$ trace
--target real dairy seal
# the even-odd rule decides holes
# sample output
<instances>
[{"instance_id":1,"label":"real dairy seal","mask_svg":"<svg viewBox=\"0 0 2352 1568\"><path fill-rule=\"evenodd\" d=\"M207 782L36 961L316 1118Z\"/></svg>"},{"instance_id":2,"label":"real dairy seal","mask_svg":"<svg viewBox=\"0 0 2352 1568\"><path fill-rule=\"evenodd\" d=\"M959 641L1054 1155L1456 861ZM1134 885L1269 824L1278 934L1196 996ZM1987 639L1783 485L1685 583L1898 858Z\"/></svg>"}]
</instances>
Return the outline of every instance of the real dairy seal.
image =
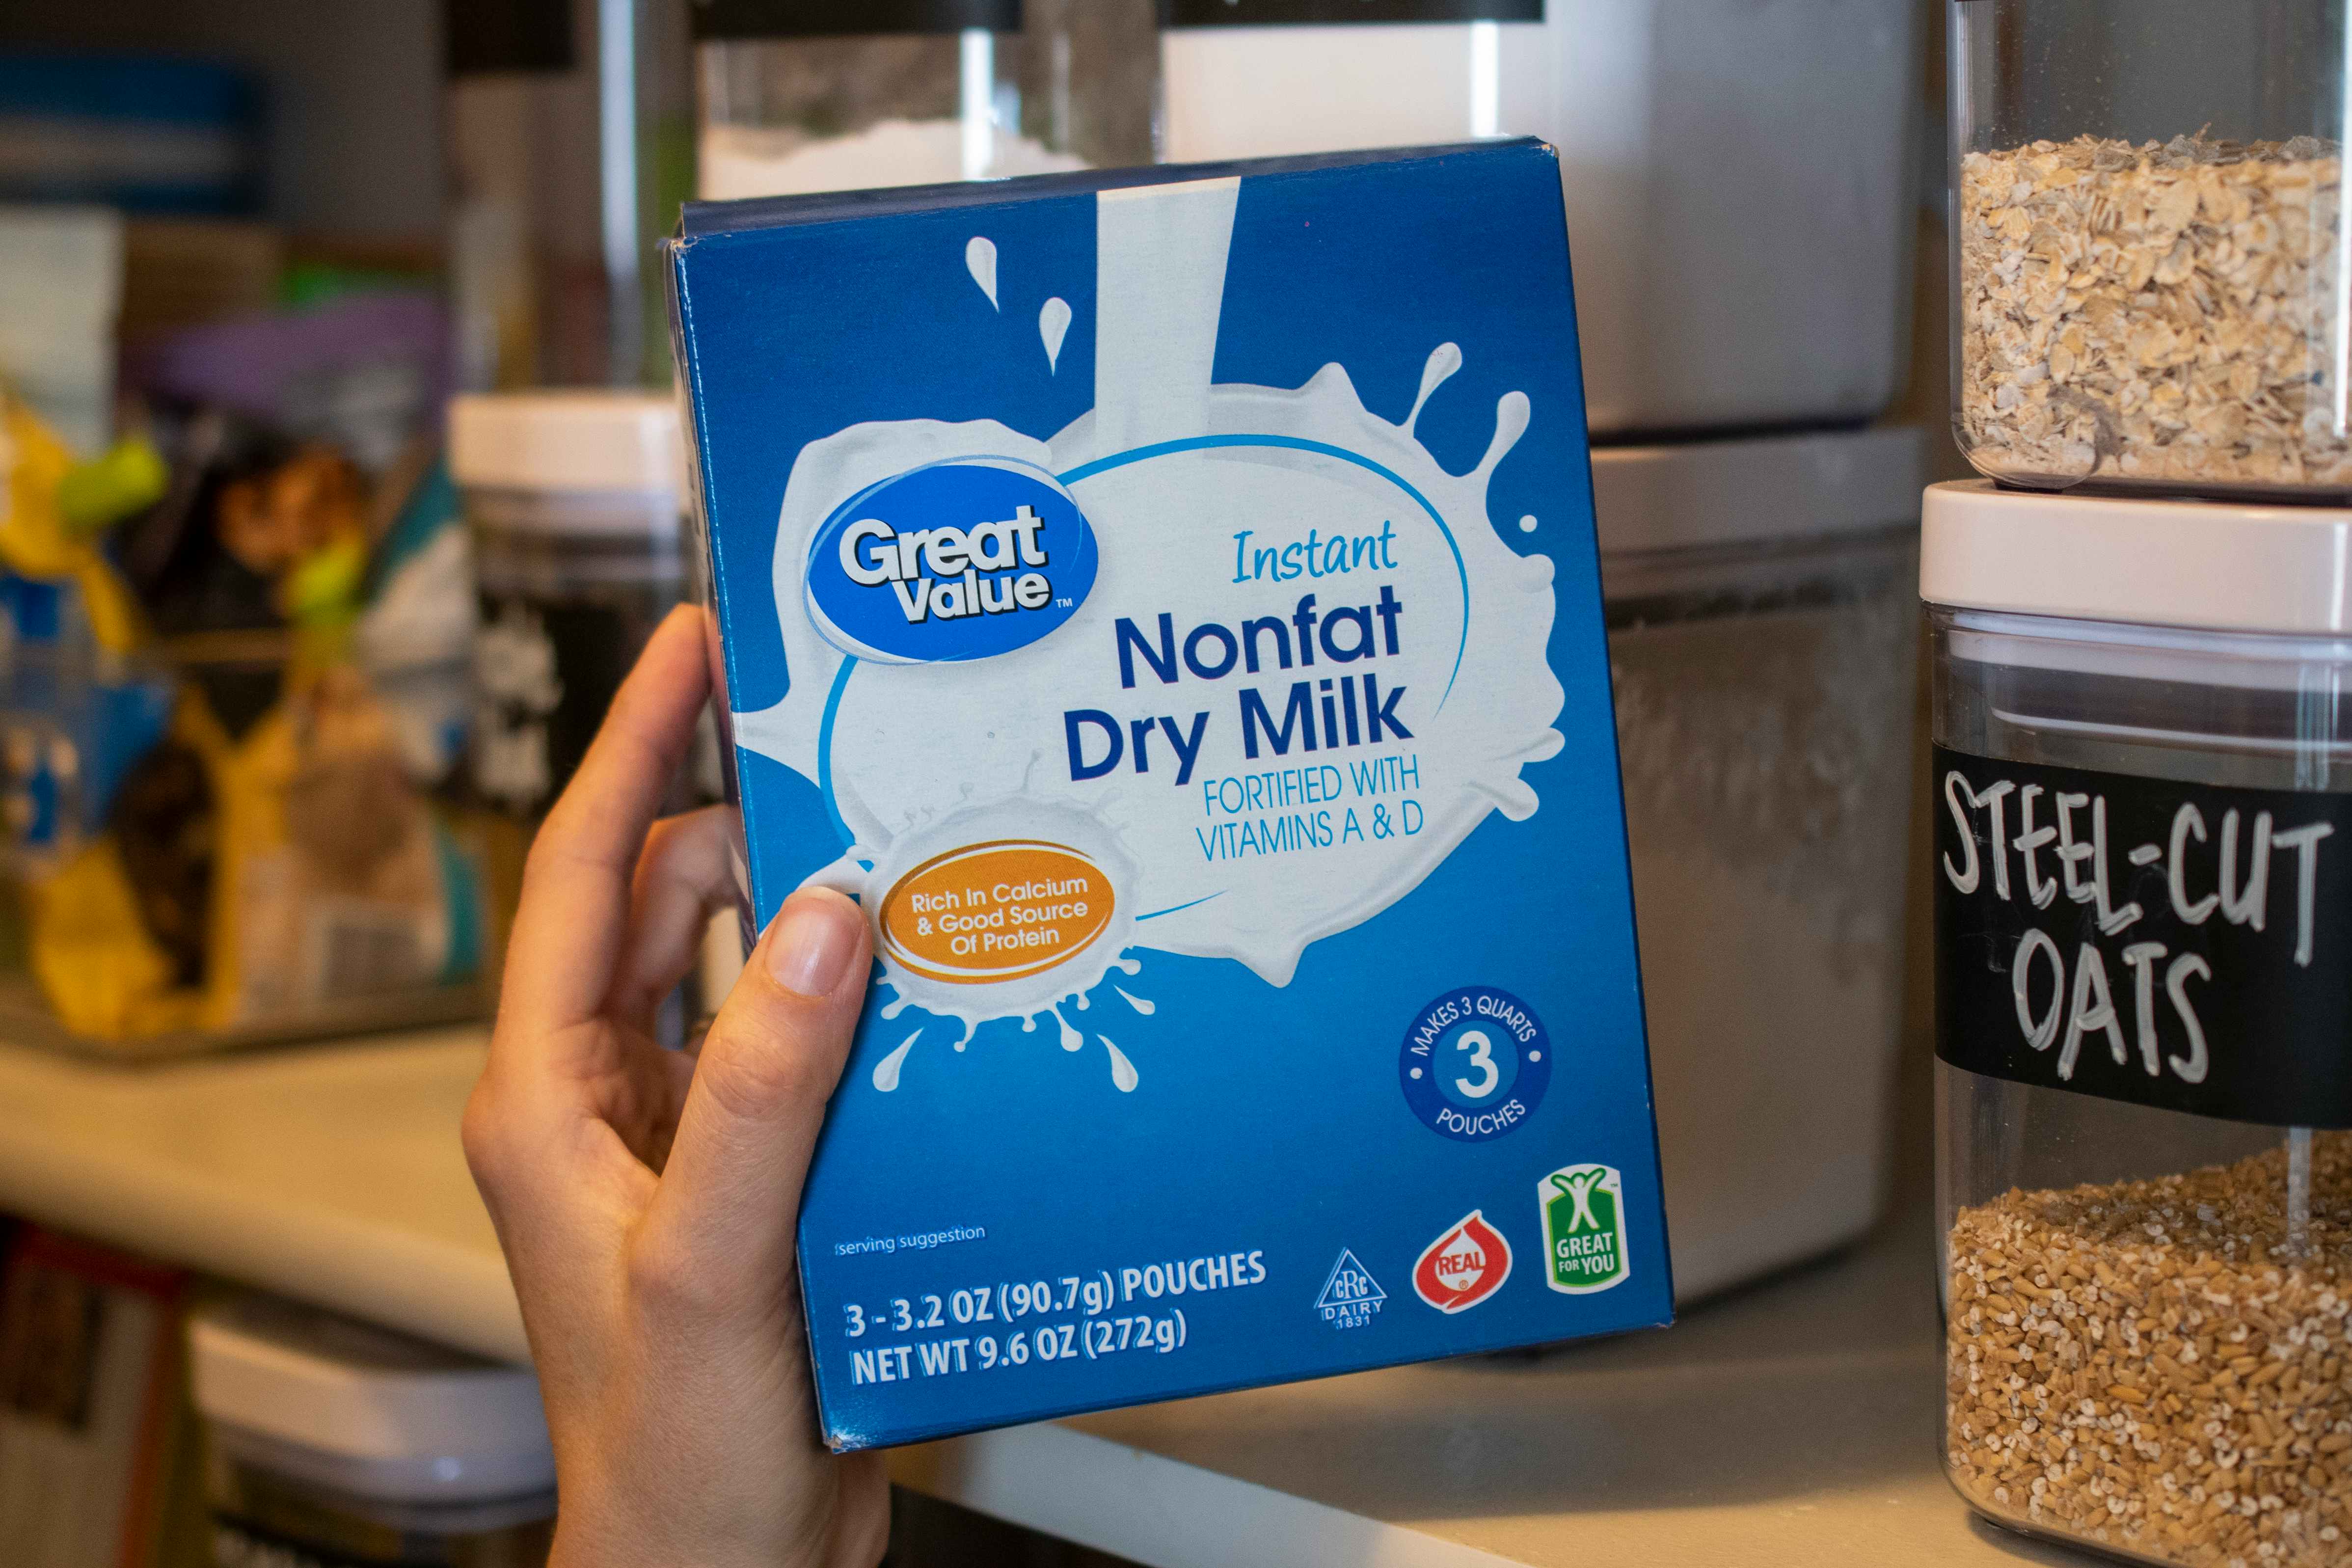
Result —
<instances>
[{"instance_id":1,"label":"real dairy seal","mask_svg":"<svg viewBox=\"0 0 2352 1568\"><path fill-rule=\"evenodd\" d=\"M839 1449L884 1445L1104 1406L1664 1323L1671 1310L1560 188L1552 150L1524 142L689 206L670 255L674 309L753 919L812 882L849 892L873 922L878 971L800 1216L800 1265L825 1437Z\"/></svg>"}]
</instances>

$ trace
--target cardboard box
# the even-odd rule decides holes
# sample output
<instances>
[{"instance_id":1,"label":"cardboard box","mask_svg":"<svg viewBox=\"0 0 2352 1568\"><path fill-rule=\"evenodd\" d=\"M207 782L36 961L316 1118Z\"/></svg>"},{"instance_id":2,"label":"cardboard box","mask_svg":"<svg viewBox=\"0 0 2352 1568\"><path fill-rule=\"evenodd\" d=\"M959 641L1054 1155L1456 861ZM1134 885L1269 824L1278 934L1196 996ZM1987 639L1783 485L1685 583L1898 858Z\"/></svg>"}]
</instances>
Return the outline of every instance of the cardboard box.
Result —
<instances>
[{"instance_id":1,"label":"cardboard box","mask_svg":"<svg viewBox=\"0 0 2352 1568\"><path fill-rule=\"evenodd\" d=\"M876 923L879 974L806 1192L799 1249L825 1436L845 1450L1178 1395L1665 1323L1671 1312L1559 182L1551 149L1523 142L692 206L671 253L673 302L755 919L810 881L853 892Z\"/></svg>"}]
</instances>

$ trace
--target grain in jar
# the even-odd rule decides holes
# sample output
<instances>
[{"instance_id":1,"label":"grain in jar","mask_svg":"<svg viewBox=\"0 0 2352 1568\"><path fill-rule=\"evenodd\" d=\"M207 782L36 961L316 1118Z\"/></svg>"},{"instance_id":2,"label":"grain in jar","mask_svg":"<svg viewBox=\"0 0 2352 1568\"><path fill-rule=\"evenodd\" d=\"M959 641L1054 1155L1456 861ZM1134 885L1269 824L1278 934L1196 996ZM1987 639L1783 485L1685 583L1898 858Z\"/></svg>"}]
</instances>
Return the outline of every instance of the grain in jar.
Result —
<instances>
[{"instance_id":1,"label":"grain in jar","mask_svg":"<svg viewBox=\"0 0 2352 1568\"><path fill-rule=\"evenodd\" d=\"M2338 500L2352 493L2352 386L2347 386L2347 255L2352 237L2341 198L2344 10L2324 0L2290 0L2263 9L2262 24L2218 30L2190 0L1953 0L1953 421L1958 443L1982 474L2038 489L2093 486L2225 497Z\"/></svg>"},{"instance_id":2,"label":"grain in jar","mask_svg":"<svg viewBox=\"0 0 2352 1568\"><path fill-rule=\"evenodd\" d=\"M1948 1475L1969 1504L1995 1523L2148 1562L2198 1565L2341 1563L2352 1517L2352 1397L2346 1347L2352 1283L2352 640L2341 633L2352 599L2324 563L2352 542L2352 512L2005 492L1981 480L1929 490L1921 548L1933 653L1932 880Z\"/></svg>"}]
</instances>

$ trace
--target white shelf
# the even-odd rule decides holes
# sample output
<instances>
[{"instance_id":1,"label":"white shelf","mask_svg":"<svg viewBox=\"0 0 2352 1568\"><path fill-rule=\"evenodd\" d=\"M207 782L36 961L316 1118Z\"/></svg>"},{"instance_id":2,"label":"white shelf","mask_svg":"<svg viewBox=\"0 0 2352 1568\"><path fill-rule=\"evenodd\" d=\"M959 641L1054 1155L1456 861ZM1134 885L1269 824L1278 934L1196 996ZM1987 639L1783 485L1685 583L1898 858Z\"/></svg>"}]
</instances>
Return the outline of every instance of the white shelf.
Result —
<instances>
[{"instance_id":1,"label":"white shelf","mask_svg":"<svg viewBox=\"0 0 2352 1568\"><path fill-rule=\"evenodd\" d=\"M474 1189L457 1142L458 1115L483 1061L486 1036L475 1028L142 1068L112 1068L0 1047L0 1209L351 1313L489 1356L520 1361L529 1352L493 1229Z\"/></svg>"},{"instance_id":2,"label":"white shelf","mask_svg":"<svg viewBox=\"0 0 2352 1568\"><path fill-rule=\"evenodd\" d=\"M933 1445L903 1457L893 1472L904 1485L1160 1568L1360 1563L1436 1568L1502 1563L1582 1568L1761 1565L1776 1568L1953 1568L2091 1560L1979 1525L1942 1479L1935 1455L1941 1386L1928 1228L1921 1215L1843 1258L1692 1310L1675 1328L1532 1355L1454 1361L1124 1411Z\"/></svg>"},{"instance_id":3,"label":"white shelf","mask_svg":"<svg viewBox=\"0 0 2352 1568\"><path fill-rule=\"evenodd\" d=\"M1907 1568L2088 1561L1977 1525L1939 1477L1935 1454L1939 1381L1928 1228L1921 1217L1841 1259L1694 1310L1675 1329L1528 1356L1453 1362L1139 1408L928 1445L892 1457L902 1484L1159 1568L1342 1563L1420 1568L1501 1564L1650 1567ZM148 1068L108 1068L0 1047L0 1208L493 1356L521 1360L527 1352L510 1286L457 1146L457 1119L485 1049L479 1031L461 1031Z\"/></svg>"}]
</instances>

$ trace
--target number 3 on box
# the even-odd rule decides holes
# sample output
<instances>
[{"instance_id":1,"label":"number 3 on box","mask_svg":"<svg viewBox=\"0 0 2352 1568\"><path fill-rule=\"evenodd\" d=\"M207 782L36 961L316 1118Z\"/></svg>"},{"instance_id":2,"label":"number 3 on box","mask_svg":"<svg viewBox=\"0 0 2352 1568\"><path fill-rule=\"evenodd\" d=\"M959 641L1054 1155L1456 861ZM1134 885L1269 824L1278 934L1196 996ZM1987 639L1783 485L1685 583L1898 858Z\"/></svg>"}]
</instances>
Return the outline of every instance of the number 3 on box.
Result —
<instances>
[{"instance_id":1,"label":"number 3 on box","mask_svg":"<svg viewBox=\"0 0 2352 1568\"><path fill-rule=\"evenodd\" d=\"M1469 1051L1467 1066L1477 1070L1478 1077L1475 1079L1466 1076L1456 1079L1454 1086L1459 1093L1469 1100L1480 1100L1492 1093L1500 1082L1500 1072L1491 1055L1491 1040L1483 1031L1472 1030L1462 1035L1456 1042L1456 1048Z\"/></svg>"}]
</instances>

